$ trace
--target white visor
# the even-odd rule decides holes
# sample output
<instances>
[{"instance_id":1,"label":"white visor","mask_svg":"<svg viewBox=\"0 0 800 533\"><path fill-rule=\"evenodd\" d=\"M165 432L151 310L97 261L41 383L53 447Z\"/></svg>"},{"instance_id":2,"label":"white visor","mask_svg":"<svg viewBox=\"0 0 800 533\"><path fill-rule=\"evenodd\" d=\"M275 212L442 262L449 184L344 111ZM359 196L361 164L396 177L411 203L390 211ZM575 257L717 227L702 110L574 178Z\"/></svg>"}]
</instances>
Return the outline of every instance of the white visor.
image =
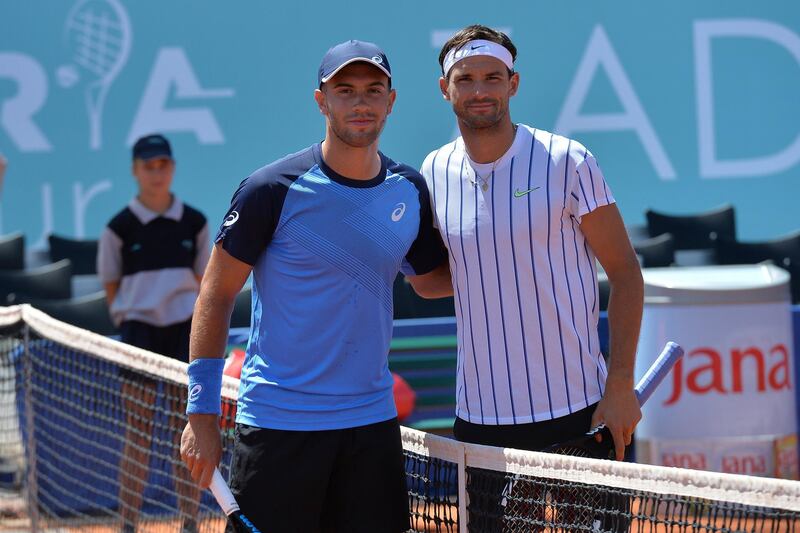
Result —
<instances>
[{"instance_id":1,"label":"white visor","mask_svg":"<svg viewBox=\"0 0 800 533\"><path fill-rule=\"evenodd\" d=\"M446 55L443 64L443 68L444 76L447 77L449 72L456 63L468 57L477 56L491 56L503 62L509 70L513 70L514 66L512 56L508 49L497 43L485 40L473 40L466 43L460 47L451 49Z\"/></svg>"}]
</instances>

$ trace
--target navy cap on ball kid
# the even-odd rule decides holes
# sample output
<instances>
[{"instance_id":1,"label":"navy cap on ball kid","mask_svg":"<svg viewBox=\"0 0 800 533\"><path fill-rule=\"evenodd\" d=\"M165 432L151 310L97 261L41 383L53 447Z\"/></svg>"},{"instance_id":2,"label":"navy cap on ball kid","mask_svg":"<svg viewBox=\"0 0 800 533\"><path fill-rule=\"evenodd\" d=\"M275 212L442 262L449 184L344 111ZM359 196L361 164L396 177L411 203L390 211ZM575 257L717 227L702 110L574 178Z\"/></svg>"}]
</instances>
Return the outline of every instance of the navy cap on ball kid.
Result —
<instances>
[{"instance_id":1,"label":"navy cap on ball kid","mask_svg":"<svg viewBox=\"0 0 800 533\"><path fill-rule=\"evenodd\" d=\"M391 87L391 69L387 58L383 51L374 43L356 40L350 40L339 44L329 49L323 58L318 73L318 83L320 87L334 76L344 67L355 62L367 62L382 70L389 78Z\"/></svg>"},{"instance_id":2,"label":"navy cap on ball kid","mask_svg":"<svg viewBox=\"0 0 800 533\"><path fill-rule=\"evenodd\" d=\"M172 159L172 151L169 141L163 135L157 134L142 136L136 142L133 147L132 154L134 159L148 160L158 158L165 158Z\"/></svg>"}]
</instances>

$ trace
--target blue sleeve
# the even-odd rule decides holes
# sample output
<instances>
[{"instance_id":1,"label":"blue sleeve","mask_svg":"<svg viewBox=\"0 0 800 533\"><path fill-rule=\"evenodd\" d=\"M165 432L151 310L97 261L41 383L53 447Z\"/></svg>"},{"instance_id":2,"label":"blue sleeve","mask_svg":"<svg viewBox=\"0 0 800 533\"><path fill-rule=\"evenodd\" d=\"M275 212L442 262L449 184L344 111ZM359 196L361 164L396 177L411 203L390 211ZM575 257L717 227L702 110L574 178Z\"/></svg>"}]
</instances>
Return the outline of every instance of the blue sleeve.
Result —
<instances>
[{"instance_id":1,"label":"blue sleeve","mask_svg":"<svg viewBox=\"0 0 800 533\"><path fill-rule=\"evenodd\" d=\"M234 194L229 208L215 238L215 243L221 243L223 248L233 257L250 265L254 265L271 241L279 220L282 207L288 188L283 180L270 178L269 174L262 169L245 179Z\"/></svg>"},{"instance_id":2,"label":"blue sleeve","mask_svg":"<svg viewBox=\"0 0 800 533\"><path fill-rule=\"evenodd\" d=\"M409 272L407 268L403 268L403 273L407 275L420 275L429 273L437 267L448 258L448 252L441 238L440 232L434 227L429 192L425 180L417 171L403 164L402 174L416 187L419 200L419 227L417 236L405 257L405 262L413 270Z\"/></svg>"}]
</instances>

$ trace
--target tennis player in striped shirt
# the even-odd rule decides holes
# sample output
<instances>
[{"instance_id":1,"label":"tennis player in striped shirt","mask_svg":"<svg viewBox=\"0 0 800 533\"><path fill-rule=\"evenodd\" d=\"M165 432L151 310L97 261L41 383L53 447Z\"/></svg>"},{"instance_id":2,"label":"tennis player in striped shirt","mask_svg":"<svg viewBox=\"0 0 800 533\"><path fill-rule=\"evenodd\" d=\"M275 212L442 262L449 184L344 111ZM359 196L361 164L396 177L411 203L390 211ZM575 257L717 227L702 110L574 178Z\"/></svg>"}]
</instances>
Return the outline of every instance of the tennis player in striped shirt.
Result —
<instances>
[{"instance_id":1,"label":"tennis player in striped shirt","mask_svg":"<svg viewBox=\"0 0 800 533\"><path fill-rule=\"evenodd\" d=\"M444 98L452 104L462 136L429 154L422 167L434 208L434 220L449 251L458 328L457 416L453 432L459 440L535 451L580 435L598 423L605 422L614 438L616 458L621 460L641 415L634 392L633 369L642 311L643 283L639 266L612 194L591 152L576 141L510 120L509 101L519 88L520 76L513 68L517 50L507 35L484 26L469 26L445 43L439 58L443 74L439 84ZM596 258L609 277L610 360L607 367L598 343L598 293Z\"/></svg>"}]
</instances>

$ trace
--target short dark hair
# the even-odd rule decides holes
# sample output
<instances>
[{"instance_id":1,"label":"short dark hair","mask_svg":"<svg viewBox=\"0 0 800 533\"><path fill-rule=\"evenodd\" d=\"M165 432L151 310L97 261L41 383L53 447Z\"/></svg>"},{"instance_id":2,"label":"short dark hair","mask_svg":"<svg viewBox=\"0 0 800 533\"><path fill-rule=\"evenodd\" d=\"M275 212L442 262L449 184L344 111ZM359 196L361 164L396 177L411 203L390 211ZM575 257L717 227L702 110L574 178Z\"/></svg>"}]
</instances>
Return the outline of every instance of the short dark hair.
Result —
<instances>
[{"instance_id":1,"label":"short dark hair","mask_svg":"<svg viewBox=\"0 0 800 533\"><path fill-rule=\"evenodd\" d=\"M493 42L502 45L511 53L512 61L516 61L517 49L508 36L504 33L483 25L475 25L466 26L449 39L442 47L439 57L439 63L444 75L444 60L448 52L452 49L457 49L474 40L484 40ZM509 75L514 74L509 68Z\"/></svg>"}]
</instances>

